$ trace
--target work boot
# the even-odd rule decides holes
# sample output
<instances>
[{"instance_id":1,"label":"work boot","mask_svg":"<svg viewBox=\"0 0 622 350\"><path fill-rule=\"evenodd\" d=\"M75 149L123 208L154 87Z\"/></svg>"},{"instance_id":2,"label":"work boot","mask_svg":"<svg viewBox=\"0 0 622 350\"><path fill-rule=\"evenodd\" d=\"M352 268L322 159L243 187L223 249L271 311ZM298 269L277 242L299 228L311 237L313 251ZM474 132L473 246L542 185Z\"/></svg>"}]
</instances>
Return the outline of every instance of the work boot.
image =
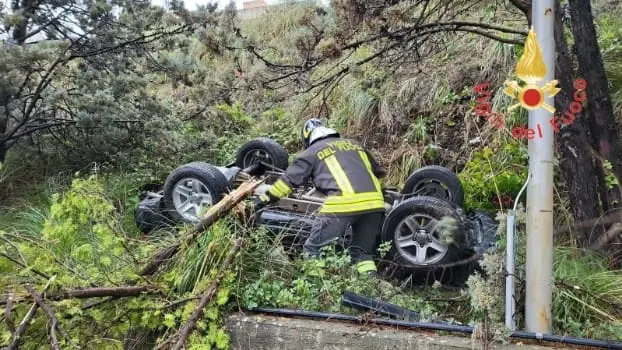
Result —
<instances>
[{"instance_id":1,"label":"work boot","mask_svg":"<svg viewBox=\"0 0 622 350\"><path fill-rule=\"evenodd\" d=\"M359 261L356 265L357 268L357 272L361 275L373 278L377 277L377 269L374 261L372 260L361 260L363 261Z\"/></svg>"}]
</instances>

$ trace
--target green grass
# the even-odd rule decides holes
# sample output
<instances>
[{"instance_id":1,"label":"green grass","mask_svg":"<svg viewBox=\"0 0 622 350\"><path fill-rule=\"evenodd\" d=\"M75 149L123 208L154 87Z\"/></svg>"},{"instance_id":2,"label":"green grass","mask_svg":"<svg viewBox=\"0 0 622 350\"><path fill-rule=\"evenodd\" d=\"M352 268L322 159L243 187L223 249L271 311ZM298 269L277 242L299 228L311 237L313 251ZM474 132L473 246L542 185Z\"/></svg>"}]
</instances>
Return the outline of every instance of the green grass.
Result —
<instances>
[{"instance_id":1,"label":"green grass","mask_svg":"<svg viewBox=\"0 0 622 350\"><path fill-rule=\"evenodd\" d=\"M609 270L607 260L595 253L568 247L557 247L555 251L553 272L556 283L553 311L556 325L562 331L571 331L582 336L612 338L622 339L622 270ZM610 334L610 331L617 329L617 333ZM592 327L584 327L589 324Z\"/></svg>"}]
</instances>

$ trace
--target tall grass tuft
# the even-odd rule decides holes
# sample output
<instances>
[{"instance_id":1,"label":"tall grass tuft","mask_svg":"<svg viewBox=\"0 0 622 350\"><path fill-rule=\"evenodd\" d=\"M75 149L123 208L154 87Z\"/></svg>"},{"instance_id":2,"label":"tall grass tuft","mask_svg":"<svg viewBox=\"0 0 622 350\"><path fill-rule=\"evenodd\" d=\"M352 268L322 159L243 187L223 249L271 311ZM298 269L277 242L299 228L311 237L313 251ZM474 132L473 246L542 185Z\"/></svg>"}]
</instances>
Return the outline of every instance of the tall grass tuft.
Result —
<instances>
[{"instance_id":1,"label":"tall grass tuft","mask_svg":"<svg viewBox=\"0 0 622 350\"><path fill-rule=\"evenodd\" d=\"M555 252L553 269L554 273L555 287L553 309L554 321L558 327L574 333L589 337L615 337L622 340L622 270L609 270L606 259L596 253L569 247L556 247ZM616 328L618 333L609 334Z\"/></svg>"}]
</instances>

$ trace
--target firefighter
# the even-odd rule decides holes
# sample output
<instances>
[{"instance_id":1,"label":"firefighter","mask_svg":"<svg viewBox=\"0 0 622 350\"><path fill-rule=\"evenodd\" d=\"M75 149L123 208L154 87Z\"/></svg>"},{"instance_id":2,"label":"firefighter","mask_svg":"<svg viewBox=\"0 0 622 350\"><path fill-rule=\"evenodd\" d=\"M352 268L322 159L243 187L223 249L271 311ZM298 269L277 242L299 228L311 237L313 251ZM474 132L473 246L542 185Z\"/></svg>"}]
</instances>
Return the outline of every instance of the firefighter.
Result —
<instances>
[{"instance_id":1,"label":"firefighter","mask_svg":"<svg viewBox=\"0 0 622 350\"><path fill-rule=\"evenodd\" d=\"M338 132L323 125L319 119L314 118L305 122L302 131L302 138L305 150L286 170L284 174L263 194L256 201L257 208L264 206L290 194L294 188L302 185L312 178L316 190L328 196L319 211L310 235L303 246L306 258L318 258L322 247L332 243L334 239L342 236L349 225L353 228L352 244L349 249L352 259L361 275L376 277L376 267L372 254L382 225L385 205L382 188L379 179L386 175L385 169L381 167L368 151L354 141L340 137Z\"/></svg>"}]
</instances>

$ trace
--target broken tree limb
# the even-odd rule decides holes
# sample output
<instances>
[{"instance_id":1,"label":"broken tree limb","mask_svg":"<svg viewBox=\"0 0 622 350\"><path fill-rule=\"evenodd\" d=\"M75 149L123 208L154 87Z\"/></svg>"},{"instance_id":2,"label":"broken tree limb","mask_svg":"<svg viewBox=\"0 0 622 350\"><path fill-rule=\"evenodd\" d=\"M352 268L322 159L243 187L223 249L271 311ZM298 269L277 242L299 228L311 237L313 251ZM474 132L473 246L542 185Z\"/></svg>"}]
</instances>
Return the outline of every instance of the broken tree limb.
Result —
<instances>
[{"instance_id":1,"label":"broken tree limb","mask_svg":"<svg viewBox=\"0 0 622 350\"><path fill-rule=\"evenodd\" d=\"M56 335L56 330L58 330L68 344L71 342L68 334L64 331L50 306L45 303L41 295L30 285L26 285L25 287L31 295L38 306L44 311L50 321L50 335L52 348L56 350L60 348Z\"/></svg>"},{"instance_id":2,"label":"broken tree limb","mask_svg":"<svg viewBox=\"0 0 622 350\"><path fill-rule=\"evenodd\" d=\"M599 251L603 249L606 245L613 241L622 231L622 224L616 222L611 228L597 239L588 249L595 251Z\"/></svg>"},{"instance_id":3,"label":"broken tree limb","mask_svg":"<svg viewBox=\"0 0 622 350\"><path fill-rule=\"evenodd\" d=\"M8 350L13 350L18 349L18 347L22 337L26 331L27 328L35 314L38 308L38 304L34 303L31 307L28 312L23 319L15 332L13 333L12 340L7 349Z\"/></svg>"},{"instance_id":4,"label":"broken tree limb","mask_svg":"<svg viewBox=\"0 0 622 350\"><path fill-rule=\"evenodd\" d=\"M126 287L108 287L92 288L69 290L52 293L45 296L45 299L58 301L59 300L74 298L82 299L85 298L108 297L128 297L137 296L143 293L155 290L154 286L130 286Z\"/></svg>"},{"instance_id":5,"label":"broken tree limb","mask_svg":"<svg viewBox=\"0 0 622 350\"><path fill-rule=\"evenodd\" d=\"M22 337L26 331L32 319L35 315L39 307L39 305L35 302L31 307L28 312L22 320L16 331L12 335L12 340L7 349L7 350L11 350L18 349ZM43 288L44 293L50 286L55 277L54 275L46 284Z\"/></svg>"},{"instance_id":6,"label":"broken tree limb","mask_svg":"<svg viewBox=\"0 0 622 350\"><path fill-rule=\"evenodd\" d=\"M12 333L16 332L13 318L11 314L12 309L13 305L13 298L14 294L13 293L9 293L7 300L7 301L4 314L5 322L6 325L8 330Z\"/></svg>"},{"instance_id":7,"label":"broken tree limb","mask_svg":"<svg viewBox=\"0 0 622 350\"><path fill-rule=\"evenodd\" d=\"M98 287L79 289L61 291L45 294L43 294L43 299L57 301L74 298L81 299L104 297L132 297L137 296L143 293L156 291L156 288L152 286L128 286L126 287ZM4 300L0 300L0 305L4 305L8 302ZM32 300L32 296L25 299L28 300Z\"/></svg>"},{"instance_id":8,"label":"broken tree limb","mask_svg":"<svg viewBox=\"0 0 622 350\"><path fill-rule=\"evenodd\" d=\"M185 325L180 330L178 339L173 349L176 350L181 350L184 346L190 334L196 327L197 322L203 314L203 310L207 304L211 301L216 294L221 281L229 267L233 262L238 251L242 248L243 242L243 238L238 238L227 255L222 265L220 266L218 274L213 281L202 295L197 307Z\"/></svg>"},{"instance_id":9,"label":"broken tree limb","mask_svg":"<svg viewBox=\"0 0 622 350\"><path fill-rule=\"evenodd\" d=\"M206 212L201 221L186 233L190 240L194 240L198 235L206 230L218 220L234 208L240 202L252 194L252 193L264 180L252 179L243 183L234 191L228 194L220 201L213 206ZM175 244L155 254L150 263L140 272L140 276L149 276L154 274L158 269L162 265L168 261L179 251L180 243Z\"/></svg>"},{"instance_id":10,"label":"broken tree limb","mask_svg":"<svg viewBox=\"0 0 622 350\"><path fill-rule=\"evenodd\" d=\"M581 222L576 223L573 225L569 225L558 228L554 232L555 235L572 232L572 231L576 230L593 229L597 225L607 225L615 223L622 221L622 211L618 210L609 213L598 218Z\"/></svg>"}]
</instances>

